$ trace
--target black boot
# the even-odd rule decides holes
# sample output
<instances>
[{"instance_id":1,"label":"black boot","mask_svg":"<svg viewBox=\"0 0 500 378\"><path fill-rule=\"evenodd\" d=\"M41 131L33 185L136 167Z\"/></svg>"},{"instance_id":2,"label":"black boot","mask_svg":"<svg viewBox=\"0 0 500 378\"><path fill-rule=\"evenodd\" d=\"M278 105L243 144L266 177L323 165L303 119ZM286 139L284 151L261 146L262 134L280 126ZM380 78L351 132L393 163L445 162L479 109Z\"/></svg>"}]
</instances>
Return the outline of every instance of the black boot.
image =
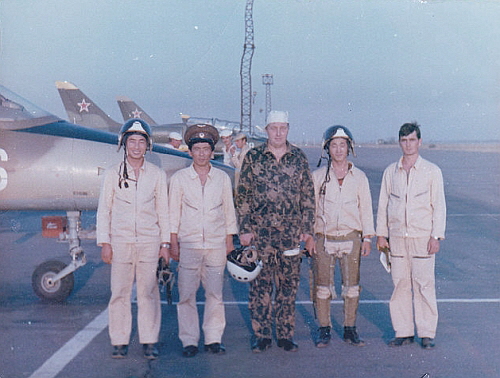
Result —
<instances>
[{"instance_id":1,"label":"black boot","mask_svg":"<svg viewBox=\"0 0 500 378\"><path fill-rule=\"evenodd\" d=\"M344 327L344 341L352 345L359 346L364 346L365 342L359 338L355 325L350 327Z\"/></svg>"},{"instance_id":2,"label":"black boot","mask_svg":"<svg viewBox=\"0 0 500 378\"><path fill-rule=\"evenodd\" d=\"M320 327L318 330L319 334L315 344L318 348L326 347L328 345L331 338L331 329L330 325L325 327Z\"/></svg>"}]
</instances>

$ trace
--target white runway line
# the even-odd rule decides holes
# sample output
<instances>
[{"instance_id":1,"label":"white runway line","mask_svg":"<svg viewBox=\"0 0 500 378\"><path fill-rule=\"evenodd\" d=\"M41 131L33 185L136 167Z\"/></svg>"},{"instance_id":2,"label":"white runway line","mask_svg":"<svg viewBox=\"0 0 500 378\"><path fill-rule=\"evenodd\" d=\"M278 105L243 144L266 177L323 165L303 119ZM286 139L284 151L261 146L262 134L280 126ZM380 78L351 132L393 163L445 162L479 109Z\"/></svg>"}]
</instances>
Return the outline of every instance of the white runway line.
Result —
<instances>
[{"instance_id":1,"label":"white runway line","mask_svg":"<svg viewBox=\"0 0 500 378\"><path fill-rule=\"evenodd\" d=\"M107 309L102 312L83 329L65 344L55 353L37 370L29 378L52 378L62 371L67 364L75 357L101 332L108 326L108 312Z\"/></svg>"},{"instance_id":2,"label":"white runway line","mask_svg":"<svg viewBox=\"0 0 500 378\"><path fill-rule=\"evenodd\" d=\"M500 214L491 213L475 214L469 214L465 213L463 214L447 214L447 217L496 217L500 216Z\"/></svg>"},{"instance_id":3,"label":"white runway line","mask_svg":"<svg viewBox=\"0 0 500 378\"><path fill-rule=\"evenodd\" d=\"M437 303L500 303L500 298L489 298L467 299L462 299L458 298L456 299L450 298L452 299L437 299ZM359 303L362 304L388 304L390 300L360 300ZM229 306L233 306L248 305L248 301L228 301L223 304ZM296 301L296 305L312 305L312 301L308 300L306 301ZM333 304L343 304L343 300L334 300L330 302ZM197 305L203 305L206 303L201 301L202 302L197 302ZM167 301L161 301L161 304L168 305ZM172 305L176 305L178 303L173 301Z\"/></svg>"},{"instance_id":4,"label":"white runway line","mask_svg":"<svg viewBox=\"0 0 500 378\"><path fill-rule=\"evenodd\" d=\"M108 313L107 309L101 313L83 329L65 344L55 353L37 370L29 378L53 378L63 370L65 366L101 332L108 326ZM500 303L500 298L456 299L437 299L438 303ZM390 300L360 300L360 304L387 304ZM248 301L230 301L223 304L230 306L248 305ZM312 305L312 301L297 301L296 304L303 305ZM343 304L342 300L334 300L331 304ZM204 305L204 302L197 302L198 305ZM161 301L162 304L167 305L167 301Z\"/></svg>"}]
</instances>

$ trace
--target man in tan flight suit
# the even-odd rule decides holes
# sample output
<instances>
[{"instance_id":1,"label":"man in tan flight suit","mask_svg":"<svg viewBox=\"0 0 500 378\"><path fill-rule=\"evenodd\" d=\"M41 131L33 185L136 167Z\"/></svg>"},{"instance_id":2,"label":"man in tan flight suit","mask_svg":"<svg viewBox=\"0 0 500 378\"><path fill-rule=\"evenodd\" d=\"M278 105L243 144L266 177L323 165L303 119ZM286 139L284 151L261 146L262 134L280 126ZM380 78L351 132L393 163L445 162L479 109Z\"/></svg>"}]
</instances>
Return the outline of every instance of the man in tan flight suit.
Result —
<instances>
[{"instance_id":1,"label":"man in tan flight suit","mask_svg":"<svg viewBox=\"0 0 500 378\"><path fill-rule=\"evenodd\" d=\"M442 171L434 164L422 158L418 153L422 143L420 129L418 123L406 123L401 126L399 133L399 142L403 155L399 161L388 166L384 172L379 198L377 218L377 246L379 250L390 248L391 271L394 289L390 302L390 311L392 323L397 337L389 342L389 346L397 347L414 342L415 326L423 349L434 349L434 338L436 333L438 314L435 287L435 254L440 250L440 240L444 239L446 218L446 207Z\"/></svg>"}]
</instances>

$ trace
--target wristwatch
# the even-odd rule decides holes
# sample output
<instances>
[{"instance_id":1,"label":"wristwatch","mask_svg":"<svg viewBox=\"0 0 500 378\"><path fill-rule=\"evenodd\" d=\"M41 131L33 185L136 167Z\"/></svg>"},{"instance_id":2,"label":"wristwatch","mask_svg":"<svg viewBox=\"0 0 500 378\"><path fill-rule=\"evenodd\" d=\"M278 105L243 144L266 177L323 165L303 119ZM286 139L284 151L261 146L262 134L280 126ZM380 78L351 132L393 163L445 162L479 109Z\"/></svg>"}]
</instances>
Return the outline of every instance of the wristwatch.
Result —
<instances>
[{"instance_id":1,"label":"wristwatch","mask_svg":"<svg viewBox=\"0 0 500 378\"><path fill-rule=\"evenodd\" d=\"M439 241L443 239L439 237L433 236L434 239Z\"/></svg>"},{"instance_id":2,"label":"wristwatch","mask_svg":"<svg viewBox=\"0 0 500 378\"><path fill-rule=\"evenodd\" d=\"M163 248L170 248L170 243L161 243L160 247Z\"/></svg>"}]
</instances>

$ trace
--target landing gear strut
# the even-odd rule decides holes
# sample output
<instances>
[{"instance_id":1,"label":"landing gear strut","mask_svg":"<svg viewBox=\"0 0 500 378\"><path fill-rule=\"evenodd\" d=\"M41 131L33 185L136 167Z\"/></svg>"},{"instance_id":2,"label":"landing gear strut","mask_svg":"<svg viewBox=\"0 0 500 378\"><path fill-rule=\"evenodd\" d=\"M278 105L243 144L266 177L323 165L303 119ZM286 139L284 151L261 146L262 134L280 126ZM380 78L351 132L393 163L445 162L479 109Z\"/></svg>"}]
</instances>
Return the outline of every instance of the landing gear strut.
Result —
<instances>
[{"instance_id":1,"label":"landing gear strut","mask_svg":"<svg viewBox=\"0 0 500 378\"><path fill-rule=\"evenodd\" d=\"M52 260L43 263L37 267L32 276L32 286L37 296L44 300L51 302L63 302L72 292L74 285L74 271L86 264L86 257L80 245L80 222L81 212L77 211L67 211L67 231L60 235L60 241L65 241L69 242L69 251L72 261L67 265L59 261Z\"/></svg>"}]
</instances>

